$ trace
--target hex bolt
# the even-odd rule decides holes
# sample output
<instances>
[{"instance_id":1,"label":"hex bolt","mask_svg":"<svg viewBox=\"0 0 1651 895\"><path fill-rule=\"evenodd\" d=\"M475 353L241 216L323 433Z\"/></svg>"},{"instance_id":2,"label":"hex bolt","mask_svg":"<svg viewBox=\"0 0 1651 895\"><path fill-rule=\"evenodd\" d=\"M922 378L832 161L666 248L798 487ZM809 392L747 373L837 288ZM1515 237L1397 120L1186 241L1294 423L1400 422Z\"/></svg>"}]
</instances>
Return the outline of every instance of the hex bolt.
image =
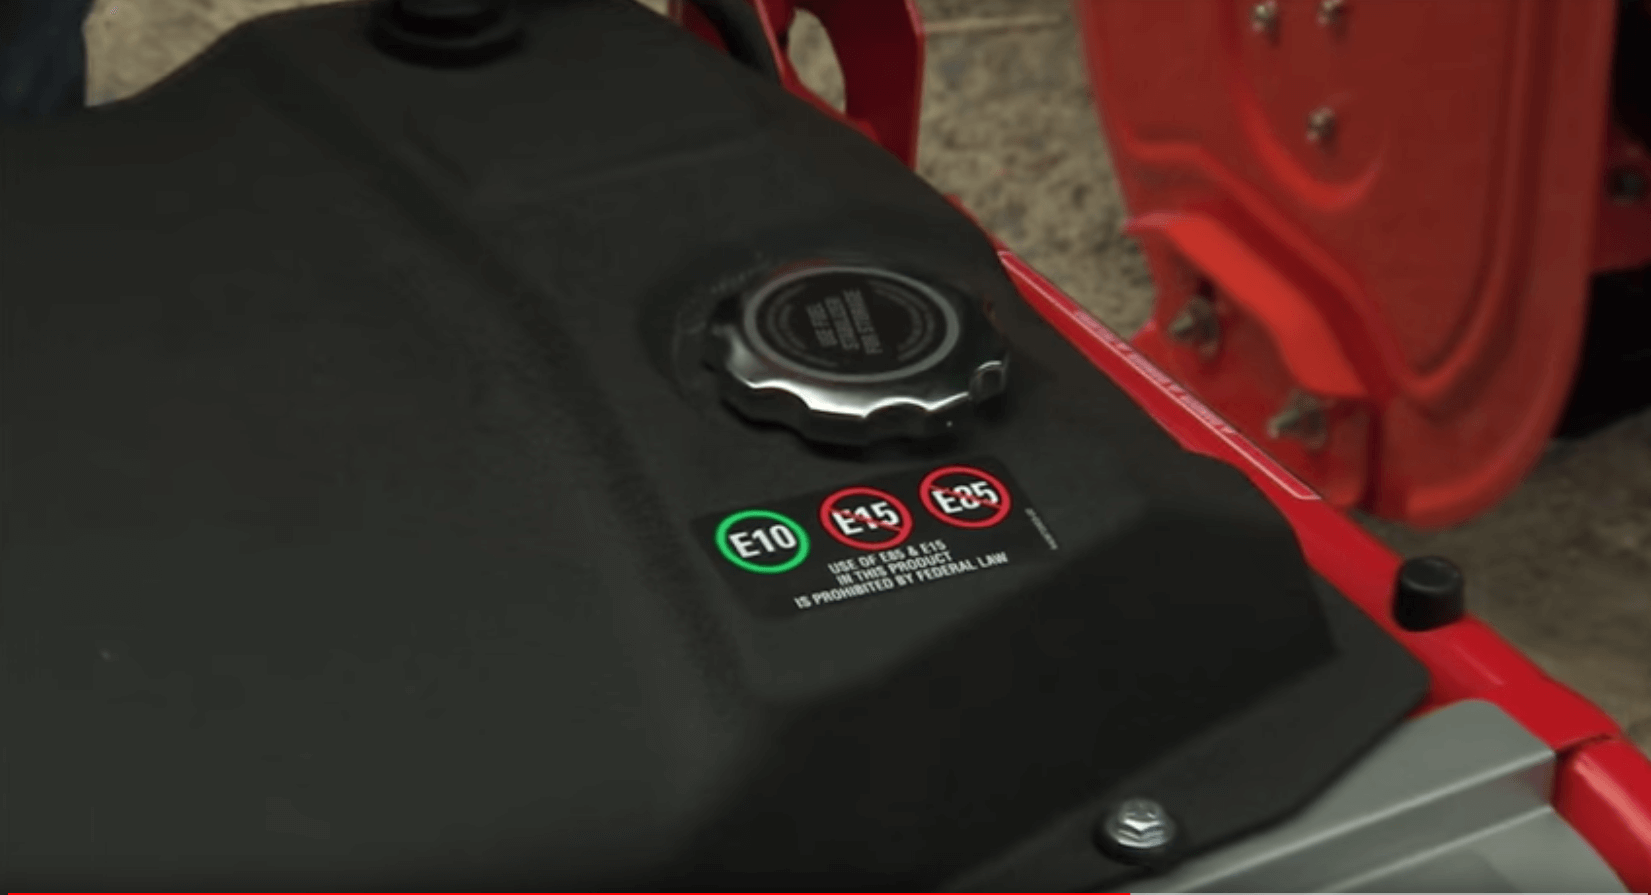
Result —
<instances>
[{"instance_id":1,"label":"hex bolt","mask_svg":"<svg viewBox=\"0 0 1651 895\"><path fill-rule=\"evenodd\" d=\"M1647 193L1647 179L1644 173L1632 166L1624 166L1613 169L1608 176L1607 189L1612 203L1620 205L1631 205L1643 200Z\"/></svg>"},{"instance_id":2,"label":"hex bolt","mask_svg":"<svg viewBox=\"0 0 1651 895\"><path fill-rule=\"evenodd\" d=\"M1313 110L1308 114L1306 124L1306 135L1309 142L1322 145L1328 143L1335 135L1337 124L1337 118L1334 110L1327 106L1322 106Z\"/></svg>"},{"instance_id":3,"label":"hex bolt","mask_svg":"<svg viewBox=\"0 0 1651 895\"><path fill-rule=\"evenodd\" d=\"M1323 447L1328 437L1328 426L1323 403L1312 395L1297 390L1292 392L1284 405L1266 424L1266 432L1269 438L1276 440L1288 438L1298 441L1310 450L1317 450Z\"/></svg>"},{"instance_id":4,"label":"hex bolt","mask_svg":"<svg viewBox=\"0 0 1651 895\"><path fill-rule=\"evenodd\" d=\"M1340 24L1346 12L1346 0L1321 0L1318 7L1317 20L1321 26L1332 27Z\"/></svg>"},{"instance_id":5,"label":"hex bolt","mask_svg":"<svg viewBox=\"0 0 1651 895\"><path fill-rule=\"evenodd\" d=\"M1170 339L1192 345L1206 358L1212 357L1220 346L1220 319L1214 302L1207 295L1194 295L1182 307L1166 328Z\"/></svg>"},{"instance_id":6,"label":"hex bolt","mask_svg":"<svg viewBox=\"0 0 1651 895\"><path fill-rule=\"evenodd\" d=\"M1136 862L1144 862L1162 854L1174 841L1178 832L1177 825L1163 805L1151 799L1138 797L1124 800L1113 808L1102 820L1097 829L1097 844L1105 851L1121 860Z\"/></svg>"},{"instance_id":7,"label":"hex bolt","mask_svg":"<svg viewBox=\"0 0 1651 895\"><path fill-rule=\"evenodd\" d=\"M1279 6L1277 0L1263 0L1252 5L1249 18L1251 29L1256 33L1270 36L1275 33L1279 17Z\"/></svg>"}]
</instances>

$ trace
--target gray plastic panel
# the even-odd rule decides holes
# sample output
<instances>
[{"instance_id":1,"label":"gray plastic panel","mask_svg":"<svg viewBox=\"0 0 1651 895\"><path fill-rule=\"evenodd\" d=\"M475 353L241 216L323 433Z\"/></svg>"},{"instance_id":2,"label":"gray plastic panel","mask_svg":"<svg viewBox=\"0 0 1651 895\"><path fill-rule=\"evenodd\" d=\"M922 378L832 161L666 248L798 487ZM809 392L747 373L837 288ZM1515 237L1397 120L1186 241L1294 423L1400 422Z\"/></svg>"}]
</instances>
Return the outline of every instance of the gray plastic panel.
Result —
<instances>
[{"instance_id":1,"label":"gray plastic panel","mask_svg":"<svg viewBox=\"0 0 1651 895\"><path fill-rule=\"evenodd\" d=\"M1404 724L1303 812L1270 830L1184 864L1169 874L1130 883L1133 892L1305 892L1624 892L1621 882L1585 841L1553 812L1549 804L1555 761L1553 751L1492 704L1474 701L1456 704Z\"/></svg>"}]
</instances>

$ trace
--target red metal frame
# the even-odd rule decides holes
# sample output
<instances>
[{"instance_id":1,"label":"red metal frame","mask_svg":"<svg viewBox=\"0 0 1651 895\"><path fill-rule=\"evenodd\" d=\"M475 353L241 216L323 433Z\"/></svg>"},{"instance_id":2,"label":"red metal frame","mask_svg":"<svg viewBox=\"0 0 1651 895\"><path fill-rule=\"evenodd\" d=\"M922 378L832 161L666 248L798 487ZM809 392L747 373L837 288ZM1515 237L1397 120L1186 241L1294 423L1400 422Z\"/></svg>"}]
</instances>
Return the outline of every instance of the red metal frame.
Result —
<instances>
[{"instance_id":1,"label":"red metal frame","mask_svg":"<svg viewBox=\"0 0 1651 895\"><path fill-rule=\"evenodd\" d=\"M750 0L764 27L769 49L778 64L785 88L873 139L911 167L915 167L925 48L921 16L914 0ZM846 101L841 113L802 83L786 51L788 32L799 9L817 16L828 35L842 70ZM723 48L713 26L693 7L682 0L670 0L669 14L707 42Z\"/></svg>"},{"instance_id":2,"label":"red metal frame","mask_svg":"<svg viewBox=\"0 0 1651 895\"><path fill-rule=\"evenodd\" d=\"M1026 301L1186 449L1225 462L1241 470L1289 518L1309 563L1427 666L1432 686L1418 714L1468 698L1493 702L1555 750L1560 759L1552 802L1557 812L1598 851L1631 891L1651 891L1651 763L1601 709L1550 677L1477 618L1469 618L1433 631L1418 633L1399 628L1391 614L1391 589L1401 560L1227 420L1190 393L1123 338L1108 329L999 243L999 259ZM778 23L789 24L793 7L815 11L832 36L843 70L869 73L849 82L849 111L863 110L858 122L831 109L798 82L793 71L786 78L790 89L887 146L909 164L914 161L922 49L910 50L908 39L921 43L922 31L913 0L794 0L755 0L776 51L780 46ZM901 23L882 45L904 46L889 100L879 104L875 77L861 54L880 44L865 37L873 20L897 9ZM1347 370L1312 353L1287 359L1329 393L1352 390ZM1286 306L1279 323L1310 335L1323 321L1288 315L1289 295L1258 298ZM1167 231L1192 227L1194 241L1206 237L1195 218L1150 223ZM1244 264L1243 248L1209 240L1216 250L1233 253L1224 263ZM909 63L915 58L918 67L913 84Z\"/></svg>"},{"instance_id":3,"label":"red metal frame","mask_svg":"<svg viewBox=\"0 0 1651 895\"><path fill-rule=\"evenodd\" d=\"M1643 152L1611 124L1608 94L1616 0L1417 0L1345 3L1327 20L1318 0L1074 0L1111 156L1158 290L1152 323L1136 339L1136 346L1336 504L1431 528L1476 516L1512 490L1541 456L1570 393L1585 325L1590 272L1639 263L1651 256L1651 202L1613 204L1606 188L1606 171L1627 166L1644 172ZM1267 422L1299 391L1321 400L1330 437L1320 448L1271 435ZM1218 354L1166 336L1189 297L1207 289L1223 313ZM1308 123L1320 111L1331 117L1324 131Z\"/></svg>"}]
</instances>

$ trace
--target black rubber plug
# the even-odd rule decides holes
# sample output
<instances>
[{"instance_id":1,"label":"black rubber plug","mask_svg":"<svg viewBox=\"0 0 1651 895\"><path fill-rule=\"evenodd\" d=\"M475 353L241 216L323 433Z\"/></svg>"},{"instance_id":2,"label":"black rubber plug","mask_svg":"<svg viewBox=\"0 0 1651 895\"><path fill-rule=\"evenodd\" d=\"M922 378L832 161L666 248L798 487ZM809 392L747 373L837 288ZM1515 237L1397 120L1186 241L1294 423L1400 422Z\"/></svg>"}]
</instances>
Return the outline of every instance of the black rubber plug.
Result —
<instances>
[{"instance_id":1,"label":"black rubber plug","mask_svg":"<svg viewBox=\"0 0 1651 895\"><path fill-rule=\"evenodd\" d=\"M1429 631L1460 620L1465 614L1465 579L1460 569L1448 559L1435 556L1412 558L1402 564L1397 577L1393 606L1394 619L1403 628L1410 631Z\"/></svg>"},{"instance_id":2,"label":"black rubber plug","mask_svg":"<svg viewBox=\"0 0 1651 895\"><path fill-rule=\"evenodd\" d=\"M404 60L427 66L450 67L478 65L502 56L520 45L523 34L522 23L511 0L381 0L373 9L370 32L373 42L383 50Z\"/></svg>"}]
</instances>

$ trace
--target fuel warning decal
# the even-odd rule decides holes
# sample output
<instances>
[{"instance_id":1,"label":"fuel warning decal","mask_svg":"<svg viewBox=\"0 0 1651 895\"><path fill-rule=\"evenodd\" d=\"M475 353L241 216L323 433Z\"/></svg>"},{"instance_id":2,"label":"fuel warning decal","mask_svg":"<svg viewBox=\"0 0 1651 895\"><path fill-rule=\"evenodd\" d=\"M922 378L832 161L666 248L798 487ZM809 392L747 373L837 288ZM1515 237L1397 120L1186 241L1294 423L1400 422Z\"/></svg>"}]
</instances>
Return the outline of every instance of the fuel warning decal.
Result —
<instances>
[{"instance_id":1,"label":"fuel warning decal","mask_svg":"<svg viewBox=\"0 0 1651 895\"><path fill-rule=\"evenodd\" d=\"M881 550L898 547L912 532L913 519L905 504L891 494L873 488L851 487L837 491L820 502L820 526L833 538L841 543L863 550Z\"/></svg>"},{"instance_id":2,"label":"fuel warning decal","mask_svg":"<svg viewBox=\"0 0 1651 895\"><path fill-rule=\"evenodd\" d=\"M983 458L960 464L945 464L848 483L844 486L705 516L693 522L697 537L732 588L763 614L789 614L1046 558L1059 549L1055 538L1002 463Z\"/></svg>"}]
</instances>

